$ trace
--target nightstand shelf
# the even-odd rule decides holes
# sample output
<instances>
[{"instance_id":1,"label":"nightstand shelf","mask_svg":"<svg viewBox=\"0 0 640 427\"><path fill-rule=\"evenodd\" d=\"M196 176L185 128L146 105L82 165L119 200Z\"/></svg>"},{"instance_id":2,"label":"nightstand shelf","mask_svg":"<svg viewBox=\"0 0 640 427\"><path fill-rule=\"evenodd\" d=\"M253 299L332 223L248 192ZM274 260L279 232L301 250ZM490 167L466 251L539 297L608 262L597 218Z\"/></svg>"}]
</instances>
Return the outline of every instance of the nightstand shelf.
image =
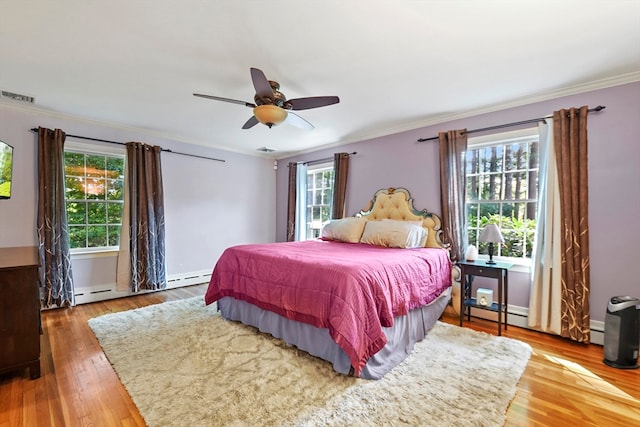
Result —
<instances>
[{"instance_id":1,"label":"nightstand shelf","mask_svg":"<svg viewBox=\"0 0 640 427\"><path fill-rule=\"evenodd\" d=\"M458 261L461 272L460 313L460 325L462 327L465 315L467 316L467 321L471 321L471 309L481 309L498 313L498 335L501 335L503 325L507 329L508 286L508 271L514 264L503 262L497 262L490 264L485 260L478 260L474 261ZM479 305L473 296L473 280L475 276L497 279L498 283L497 301L492 301L492 305Z\"/></svg>"},{"instance_id":2,"label":"nightstand shelf","mask_svg":"<svg viewBox=\"0 0 640 427\"><path fill-rule=\"evenodd\" d=\"M499 306L497 302L493 302L491 306L486 306L477 304L476 299L477 298L471 298L469 299L465 299L464 302L464 306L492 311L496 312L499 310Z\"/></svg>"}]
</instances>

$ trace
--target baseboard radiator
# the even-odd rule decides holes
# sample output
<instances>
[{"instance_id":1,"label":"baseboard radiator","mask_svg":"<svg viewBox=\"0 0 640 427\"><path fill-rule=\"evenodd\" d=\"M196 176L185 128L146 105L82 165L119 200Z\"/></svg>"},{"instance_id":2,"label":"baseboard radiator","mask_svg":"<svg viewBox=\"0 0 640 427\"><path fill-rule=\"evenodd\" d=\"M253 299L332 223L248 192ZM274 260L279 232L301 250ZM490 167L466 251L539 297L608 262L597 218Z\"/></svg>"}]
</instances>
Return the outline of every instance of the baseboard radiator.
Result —
<instances>
[{"instance_id":1,"label":"baseboard radiator","mask_svg":"<svg viewBox=\"0 0 640 427\"><path fill-rule=\"evenodd\" d=\"M116 283L106 285L75 289L75 298L76 304L82 304L142 294L157 291L143 291L138 293L134 293L130 291L122 291L116 290ZM167 285L166 289L171 289L205 283L208 283L211 277L211 271L199 271L172 275L167 277Z\"/></svg>"},{"instance_id":2,"label":"baseboard radiator","mask_svg":"<svg viewBox=\"0 0 640 427\"><path fill-rule=\"evenodd\" d=\"M509 305L508 310L508 325L511 325L528 329L532 329L528 327L528 308L524 307ZM600 321L590 320L590 342L593 344L604 345L604 322ZM495 321L497 322L497 313L481 309L472 309L471 314L474 317ZM449 307L451 313L457 316L457 313L453 307Z\"/></svg>"}]
</instances>

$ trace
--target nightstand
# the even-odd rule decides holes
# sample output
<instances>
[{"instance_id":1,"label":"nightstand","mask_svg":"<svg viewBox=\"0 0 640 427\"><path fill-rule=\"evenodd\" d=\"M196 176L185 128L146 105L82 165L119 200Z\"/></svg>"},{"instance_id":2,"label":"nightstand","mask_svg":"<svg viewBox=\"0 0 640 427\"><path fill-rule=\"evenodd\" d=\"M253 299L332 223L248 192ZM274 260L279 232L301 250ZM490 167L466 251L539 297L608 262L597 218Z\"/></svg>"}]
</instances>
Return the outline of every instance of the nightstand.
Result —
<instances>
[{"instance_id":1,"label":"nightstand","mask_svg":"<svg viewBox=\"0 0 640 427\"><path fill-rule=\"evenodd\" d=\"M508 271L513 265L512 263L502 262L496 262L493 264L488 264L486 260L477 260L475 261L459 261L458 264L461 270L460 315L460 326L462 326L465 313L467 316L467 320L470 321L471 315L471 308L475 308L493 311L498 313L498 335L501 335L503 322L505 330L507 329L508 282ZM491 305L479 305L475 298L472 297L473 278L476 276L498 279L498 289L497 302L491 301ZM502 316L504 313L504 321Z\"/></svg>"}]
</instances>

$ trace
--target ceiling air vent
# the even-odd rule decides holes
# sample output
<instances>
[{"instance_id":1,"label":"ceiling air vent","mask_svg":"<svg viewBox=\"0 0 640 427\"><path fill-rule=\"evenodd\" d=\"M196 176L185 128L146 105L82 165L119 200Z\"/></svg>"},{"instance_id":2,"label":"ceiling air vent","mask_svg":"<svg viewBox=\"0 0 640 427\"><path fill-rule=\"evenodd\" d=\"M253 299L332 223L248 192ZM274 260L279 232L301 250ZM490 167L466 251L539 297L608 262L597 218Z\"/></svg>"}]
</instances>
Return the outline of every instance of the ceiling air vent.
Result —
<instances>
[{"instance_id":1,"label":"ceiling air vent","mask_svg":"<svg viewBox=\"0 0 640 427\"><path fill-rule=\"evenodd\" d=\"M1 97L21 102L31 103L32 105L35 101L35 98L30 96L29 96L3 90L1 92Z\"/></svg>"},{"instance_id":2,"label":"ceiling air vent","mask_svg":"<svg viewBox=\"0 0 640 427\"><path fill-rule=\"evenodd\" d=\"M257 150L266 153L270 153L276 151L275 149L269 148L265 146L265 147L258 148Z\"/></svg>"}]
</instances>

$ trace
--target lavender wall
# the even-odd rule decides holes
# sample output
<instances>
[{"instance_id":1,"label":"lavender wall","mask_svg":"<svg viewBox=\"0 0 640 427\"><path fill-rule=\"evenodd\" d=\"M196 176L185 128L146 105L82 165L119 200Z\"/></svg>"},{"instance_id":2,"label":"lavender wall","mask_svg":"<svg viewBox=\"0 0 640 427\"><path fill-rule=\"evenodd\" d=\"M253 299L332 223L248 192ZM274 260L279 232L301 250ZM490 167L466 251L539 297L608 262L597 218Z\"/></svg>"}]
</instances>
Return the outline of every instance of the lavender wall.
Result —
<instances>
[{"instance_id":1,"label":"lavender wall","mask_svg":"<svg viewBox=\"0 0 640 427\"><path fill-rule=\"evenodd\" d=\"M411 191L416 209L426 208L440 215L438 150L437 142L416 143L417 138L437 136L438 131L462 128L475 129L545 116L560 108L605 105L605 111L590 114L588 127L589 143L589 204L591 277L591 318L603 322L608 300L614 295L627 295L640 296L640 287L636 277L628 267L637 261L636 245L640 240L640 229L638 218L640 206L640 81L618 86L563 97L430 126L410 131L336 147L280 160L276 180L276 241L284 241L286 236L287 170L286 164L290 161L304 161L332 156L337 151L358 152L351 158L346 212L353 214L364 208L377 189L389 187L406 187ZM530 278L528 273L515 271L510 274L510 305L528 307Z\"/></svg>"},{"instance_id":2,"label":"lavender wall","mask_svg":"<svg viewBox=\"0 0 640 427\"><path fill-rule=\"evenodd\" d=\"M30 128L40 126L63 129L68 133L118 141L137 140L175 150L226 159L226 164L163 153L163 167L167 224L168 275L211 269L224 249L235 243L285 241L286 229L287 163L329 157L338 151L358 152L351 160L346 212L353 214L366 206L376 190L392 186L410 188L416 209L426 208L440 215L438 150L436 142L416 143L417 138L436 136L438 131L459 128L473 129L548 115L556 109L585 105L606 105L606 111L589 115L589 170L591 277L591 315L593 320L604 320L608 298L615 295L640 296L640 287L628 267L636 261L635 245L640 239L637 215L640 209L640 81L476 116L279 160L275 178L271 160L181 143L149 132L140 132L69 117L44 114L0 104L0 139L14 146L13 198L0 201L0 247L35 245L36 187L36 139ZM113 258L75 261L74 272L79 286L114 281ZM510 276L510 305L528 307L529 274L515 271Z\"/></svg>"},{"instance_id":3,"label":"lavender wall","mask_svg":"<svg viewBox=\"0 0 640 427\"><path fill-rule=\"evenodd\" d=\"M275 233L275 174L272 160L255 156L250 156L183 143L148 132L141 132L58 115L52 115L0 105L0 139L14 146L13 194L10 200L0 200L0 247L29 246L36 244L36 201L37 173L36 166L37 136L28 129L39 126L64 129L65 133L122 142L136 140L175 151L224 159L225 163L168 153L162 153L163 180L165 196L167 275L171 276L206 270L210 272L218 258L225 248L234 244L253 242L273 242ZM115 283L115 256L101 256L97 257L74 257L72 262L76 289ZM76 140L81 143L94 144L83 140Z\"/></svg>"}]
</instances>

